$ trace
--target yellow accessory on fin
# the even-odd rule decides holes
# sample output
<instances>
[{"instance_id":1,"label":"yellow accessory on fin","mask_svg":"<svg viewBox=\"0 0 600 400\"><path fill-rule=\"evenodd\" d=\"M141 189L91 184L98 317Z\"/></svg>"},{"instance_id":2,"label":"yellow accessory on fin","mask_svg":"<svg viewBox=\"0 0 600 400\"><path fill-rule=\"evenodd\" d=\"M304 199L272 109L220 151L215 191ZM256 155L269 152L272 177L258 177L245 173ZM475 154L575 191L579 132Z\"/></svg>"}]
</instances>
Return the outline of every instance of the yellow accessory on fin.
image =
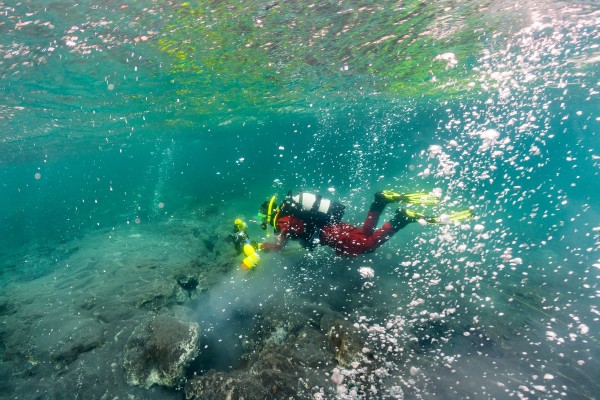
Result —
<instances>
[{"instance_id":1,"label":"yellow accessory on fin","mask_svg":"<svg viewBox=\"0 0 600 400\"><path fill-rule=\"evenodd\" d=\"M413 211L414 210L404 209L405 213L409 218L413 219L417 220L415 219L427 218L424 214Z\"/></svg>"},{"instance_id":2,"label":"yellow accessory on fin","mask_svg":"<svg viewBox=\"0 0 600 400\"><path fill-rule=\"evenodd\" d=\"M433 221L427 220L428 223L439 224L449 224L466 221L472 219L474 216L473 212L469 209L465 210L446 215L442 215L435 217Z\"/></svg>"},{"instance_id":3,"label":"yellow accessory on fin","mask_svg":"<svg viewBox=\"0 0 600 400\"><path fill-rule=\"evenodd\" d=\"M389 190L384 190L380 193L389 201L394 202L402 202L408 204L416 204L425 206L429 206L438 205L441 200L438 196L421 192L404 194L399 193Z\"/></svg>"},{"instance_id":4,"label":"yellow accessory on fin","mask_svg":"<svg viewBox=\"0 0 600 400\"><path fill-rule=\"evenodd\" d=\"M404 214L409 218L415 220L422 220L429 224L443 224L445 225L469 220L473 218L474 216L473 212L469 209L457 212L450 214L444 214L437 216L427 216L424 214L407 209L404 209Z\"/></svg>"},{"instance_id":5,"label":"yellow accessory on fin","mask_svg":"<svg viewBox=\"0 0 600 400\"><path fill-rule=\"evenodd\" d=\"M465 221L468 220L472 219L474 217L474 213L469 209L461 211L451 214L448 216L451 222Z\"/></svg>"}]
</instances>

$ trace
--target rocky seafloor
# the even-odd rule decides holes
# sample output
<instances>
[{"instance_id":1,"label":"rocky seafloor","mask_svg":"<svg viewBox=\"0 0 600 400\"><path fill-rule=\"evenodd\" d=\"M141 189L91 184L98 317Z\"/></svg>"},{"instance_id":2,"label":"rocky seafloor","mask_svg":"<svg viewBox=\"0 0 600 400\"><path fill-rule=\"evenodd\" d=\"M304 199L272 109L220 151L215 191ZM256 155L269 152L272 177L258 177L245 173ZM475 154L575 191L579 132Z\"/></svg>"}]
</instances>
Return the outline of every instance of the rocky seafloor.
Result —
<instances>
[{"instance_id":1,"label":"rocky seafloor","mask_svg":"<svg viewBox=\"0 0 600 400\"><path fill-rule=\"evenodd\" d=\"M35 262L55 263L52 271L4 285L0 305L0 392L3 398L30 399L82 398L89 399L152 399L295 398L327 396L336 392L335 368L367 363L369 369L377 367L364 344L364 339L343 315L328 304L294 294L295 304L280 303L291 290L273 290L274 295L264 295L274 284L274 274L268 274L269 279L249 289L243 285L253 285L239 268L239 257L227 239L231 222L219 209L206 207L185 218L174 217L163 223L133 224L104 231L98 230L81 238L61 244L45 255L30 254L21 267L35 269ZM218 334L225 332L237 341L232 352L218 346ZM217 321L218 306L211 298L216 294L228 305L227 317ZM238 285L231 291L223 282ZM241 329L236 320L248 320ZM237 303L226 300L237 296ZM257 300L252 294L261 292ZM204 308L208 317L201 317Z\"/></svg>"},{"instance_id":2,"label":"rocky seafloor","mask_svg":"<svg viewBox=\"0 0 600 400\"><path fill-rule=\"evenodd\" d=\"M239 268L240 258L228 238L236 212L207 205L160 220L96 230L82 237L15 256L10 262L12 280L4 279L0 301L0 399L240 399L463 398L474 395L493 399L518 392L507 386L538 375L535 366L523 358L534 343L541 347L537 354L555 362L551 365L557 381L573 393L571 380L590 381L586 368L572 369L572 360L554 352L554 347L543 346L545 331L531 313L543 304L543 292L513 290L510 297L489 289L498 309L513 310L500 319L494 307L481 307L464 295L464 291L439 284L439 270L421 262L398 266L399 256L393 256L393 242L373 255L351 259L339 258L327 247L308 252L291 243L283 254L265 253L260 266L250 273ZM444 272L447 282L461 282L461 268ZM397 234L397 243L407 243L420 227Z\"/></svg>"}]
</instances>

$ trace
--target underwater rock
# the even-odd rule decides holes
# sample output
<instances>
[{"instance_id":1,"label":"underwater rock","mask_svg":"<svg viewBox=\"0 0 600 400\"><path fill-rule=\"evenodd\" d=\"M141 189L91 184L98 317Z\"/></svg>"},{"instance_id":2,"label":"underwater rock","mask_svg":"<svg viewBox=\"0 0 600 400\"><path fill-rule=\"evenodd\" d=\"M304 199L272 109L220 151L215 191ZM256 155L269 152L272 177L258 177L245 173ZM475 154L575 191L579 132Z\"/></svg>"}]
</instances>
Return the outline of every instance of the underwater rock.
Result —
<instances>
[{"instance_id":1,"label":"underwater rock","mask_svg":"<svg viewBox=\"0 0 600 400\"><path fill-rule=\"evenodd\" d=\"M301 369L294 366L293 362L297 361L286 352L282 353L274 351L263 352L251 371L238 371L231 373L218 372L213 370L202 376L198 376L188 381L185 387L185 398L197 400L244 399L265 399L298 398L299 392L298 388L302 377Z\"/></svg>"},{"instance_id":2,"label":"underwater rock","mask_svg":"<svg viewBox=\"0 0 600 400\"><path fill-rule=\"evenodd\" d=\"M365 341L356 329L347 321L333 314L325 314L321 320L321 330L326 333L328 340L328 346L334 352L336 360L340 366L345 367L356 361L362 360L364 353L363 351L366 347Z\"/></svg>"},{"instance_id":3,"label":"underwater rock","mask_svg":"<svg viewBox=\"0 0 600 400\"><path fill-rule=\"evenodd\" d=\"M50 359L55 362L63 365L71 363L75 360L82 354L90 351L100 346L104 343L104 332L101 325L95 322L91 322L74 329L64 336L56 346L50 353Z\"/></svg>"},{"instance_id":4,"label":"underwater rock","mask_svg":"<svg viewBox=\"0 0 600 400\"><path fill-rule=\"evenodd\" d=\"M171 387L175 387L183 381L185 368L198 354L199 327L197 323L186 324L171 316L162 315L153 318L140 324L131 335L125 347L124 365L128 383L148 388L155 384Z\"/></svg>"},{"instance_id":5,"label":"underwater rock","mask_svg":"<svg viewBox=\"0 0 600 400\"><path fill-rule=\"evenodd\" d=\"M190 274L185 274L187 275L182 275L178 277L177 276L177 281L180 287L185 290L187 291L191 291L195 290L199 283L198 278Z\"/></svg>"},{"instance_id":6,"label":"underwater rock","mask_svg":"<svg viewBox=\"0 0 600 400\"><path fill-rule=\"evenodd\" d=\"M224 275L237 268L237 263L231 261L236 258L237 254L231 245L227 245L224 250L222 255L212 257L198 257L191 260L187 263L177 268L173 273L174 278L182 289L187 290L193 299L196 295L204 292L215 285L221 283ZM194 279L198 282L194 288L189 287L194 285Z\"/></svg>"},{"instance_id":7,"label":"underwater rock","mask_svg":"<svg viewBox=\"0 0 600 400\"><path fill-rule=\"evenodd\" d=\"M155 283L145 291L139 294L137 298L137 307L142 309L156 311L160 310L162 308L177 302L177 287L175 282L162 282L160 283Z\"/></svg>"},{"instance_id":8,"label":"underwater rock","mask_svg":"<svg viewBox=\"0 0 600 400\"><path fill-rule=\"evenodd\" d=\"M185 391L186 399L270 399L293 398L310 398L312 392L318 388L333 393L334 389L328 376L324 371L328 371L336 365L333 355L327 348L327 339L320 330L312 327L304 327L297 335L289 334L284 343L280 345L270 342L259 351L248 355L243 367L227 373L223 372L211 371L203 375L196 376L186 382Z\"/></svg>"},{"instance_id":9,"label":"underwater rock","mask_svg":"<svg viewBox=\"0 0 600 400\"><path fill-rule=\"evenodd\" d=\"M180 289L186 293L188 298L193 298L200 293L206 291L208 287L205 276L207 273L207 268L200 261L196 259L183 266L178 267L173 273L173 275Z\"/></svg>"},{"instance_id":10,"label":"underwater rock","mask_svg":"<svg viewBox=\"0 0 600 400\"><path fill-rule=\"evenodd\" d=\"M303 371L297 366L302 365L302 360L295 355L291 353L290 349L284 346L267 346L250 370L255 379L259 382L265 397L271 395L275 398L290 398L297 397L298 393L299 378L303 377Z\"/></svg>"},{"instance_id":11,"label":"underwater rock","mask_svg":"<svg viewBox=\"0 0 600 400\"><path fill-rule=\"evenodd\" d=\"M234 376L230 373L218 372L213 370L205 375L189 380L185 387L185 398L189 400L196 399L204 399L208 400L215 399L242 399L246 398L251 399L253 393L261 392L261 388L253 378L239 375Z\"/></svg>"}]
</instances>

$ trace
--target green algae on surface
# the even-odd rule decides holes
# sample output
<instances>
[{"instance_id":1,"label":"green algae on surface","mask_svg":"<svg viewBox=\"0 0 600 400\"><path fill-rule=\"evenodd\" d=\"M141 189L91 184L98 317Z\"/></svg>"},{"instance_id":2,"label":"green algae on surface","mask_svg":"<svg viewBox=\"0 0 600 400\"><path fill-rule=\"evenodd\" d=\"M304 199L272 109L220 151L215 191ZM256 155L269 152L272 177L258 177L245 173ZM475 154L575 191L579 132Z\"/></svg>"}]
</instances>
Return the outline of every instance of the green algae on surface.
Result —
<instances>
[{"instance_id":1,"label":"green algae on surface","mask_svg":"<svg viewBox=\"0 0 600 400\"><path fill-rule=\"evenodd\" d=\"M246 2L240 0L225 3L217 1L184 2L174 10L158 39L159 48L170 57L170 72L177 77L177 95L184 96L196 113L203 114L252 108L275 110L289 104L307 108L323 99L333 98L354 99L368 97L396 98L433 95L447 97L466 91L473 74L470 68L482 54L483 40L500 20L486 11L493 2L426 2L422 1L380 2L307 3L286 1Z\"/></svg>"}]
</instances>

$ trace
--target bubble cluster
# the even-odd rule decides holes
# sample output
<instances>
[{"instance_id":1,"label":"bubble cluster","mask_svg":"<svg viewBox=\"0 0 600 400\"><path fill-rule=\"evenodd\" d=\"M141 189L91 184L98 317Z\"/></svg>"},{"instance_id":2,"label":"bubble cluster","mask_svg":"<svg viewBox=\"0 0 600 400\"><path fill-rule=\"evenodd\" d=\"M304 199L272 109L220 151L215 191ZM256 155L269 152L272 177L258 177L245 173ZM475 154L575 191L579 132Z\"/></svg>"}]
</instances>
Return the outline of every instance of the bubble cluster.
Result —
<instances>
[{"instance_id":1,"label":"bubble cluster","mask_svg":"<svg viewBox=\"0 0 600 400\"><path fill-rule=\"evenodd\" d=\"M507 40L502 50L487 49L475 68L480 77L469 86L477 89L475 98L460 104L444 103L446 117L438 121L437 142L424 146L414 161L416 178L443 189L443 207L473 206L475 221L431 230L423 220L416 239L396 254L404 259L393 271L404 281L391 286L395 290L402 285L402 295L385 300L397 307L386 316L383 305L376 318L358 314L356 326L367 334L371 352L386 361L384 374L360 375L360 369L336 370L335 376L343 377L341 396L370 397L367 382L375 382L380 394L390 395L398 388L419 398L446 395L459 398L463 393L477 394L482 398L508 396L558 398L590 396L596 384L590 380L590 363L598 367L599 346L591 326L598 326L596 278L592 271L593 254L599 248L594 229L587 194L578 189L578 166L568 167L568 163L592 165L593 145L584 135L574 140L572 118L586 117L578 128L587 133L594 116L590 106L599 93L588 87L593 74L584 63L594 52L591 38L597 33L596 18L583 7L542 13L532 10L533 22ZM368 176L365 149L377 142L367 139L367 144L355 145L356 169L360 177ZM379 301L386 291L379 282L362 290L380 290ZM573 110L569 101L583 101L584 112ZM453 63L450 54L436 59ZM598 170L586 174L597 182ZM575 201L581 210L569 205ZM352 386L361 390L350 393Z\"/></svg>"}]
</instances>

